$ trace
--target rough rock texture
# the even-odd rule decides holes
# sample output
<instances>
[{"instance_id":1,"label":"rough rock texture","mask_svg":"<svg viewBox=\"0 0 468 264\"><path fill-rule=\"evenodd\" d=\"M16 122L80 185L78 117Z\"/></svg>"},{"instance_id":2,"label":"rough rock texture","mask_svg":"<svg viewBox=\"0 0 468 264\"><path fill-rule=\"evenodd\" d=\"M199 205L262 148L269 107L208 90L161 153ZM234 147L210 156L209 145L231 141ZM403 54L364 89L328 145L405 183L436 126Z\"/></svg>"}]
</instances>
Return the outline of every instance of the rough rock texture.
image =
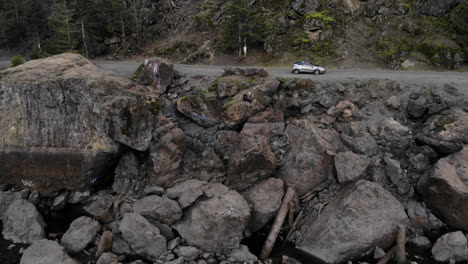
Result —
<instances>
[{"instance_id":1,"label":"rough rock texture","mask_svg":"<svg viewBox=\"0 0 468 264\"><path fill-rule=\"evenodd\" d=\"M164 224L170 225L174 223L182 217L182 211L179 205L176 201L170 199L165 196L161 197L156 195L151 195L153 196L148 196L133 203L133 211L143 216L146 216L150 218L158 221Z\"/></svg>"},{"instance_id":2,"label":"rough rock texture","mask_svg":"<svg viewBox=\"0 0 468 264\"><path fill-rule=\"evenodd\" d=\"M78 253L84 249L85 249L88 244L93 241L97 233L101 228L98 222L86 216L82 216L74 220L71 224L69 228L66 232L61 239L61 243L67 250L67 252L74 254Z\"/></svg>"},{"instance_id":3,"label":"rough rock texture","mask_svg":"<svg viewBox=\"0 0 468 264\"><path fill-rule=\"evenodd\" d=\"M221 182L225 179L226 169L220 157L216 153L213 148L208 147L204 146L200 153L195 153L195 149L188 147L186 154L193 150L194 158L188 158L185 155L184 162L184 171L189 177L203 181L212 182Z\"/></svg>"},{"instance_id":4,"label":"rough rock texture","mask_svg":"<svg viewBox=\"0 0 468 264\"><path fill-rule=\"evenodd\" d=\"M166 193L169 198L173 199L177 199L180 205L183 209L189 206L195 202L198 198L204 194L204 190L210 186L207 182L205 182L198 180L192 179L180 183L171 188L167 189Z\"/></svg>"},{"instance_id":5,"label":"rough rock texture","mask_svg":"<svg viewBox=\"0 0 468 264\"><path fill-rule=\"evenodd\" d=\"M166 249L166 238L160 234L160 230L150 223L150 222L140 215L135 213L126 213L123 218L119 225L119 230L122 234L123 237L128 243L132 249L134 251L139 255L143 256L152 260L156 260Z\"/></svg>"},{"instance_id":6,"label":"rough rock texture","mask_svg":"<svg viewBox=\"0 0 468 264\"><path fill-rule=\"evenodd\" d=\"M222 106L223 117L225 124L229 127L236 127L246 122L249 118L262 111L266 107L259 101L261 101L258 95L258 90L249 89L239 93L235 96L229 101ZM242 100L244 95L250 96L251 102L246 101Z\"/></svg>"},{"instance_id":7,"label":"rough rock texture","mask_svg":"<svg viewBox=\"0 0 468 264\"><path fill-rule=\"evenodd\" d=\"M288 156L285 158L283 166L277 172L278 177L291 184L295 184L299 195L303 195L309 191L317 188L321 188L333 179L333 158L325 152L328 150L336 153L336 145L339 141L338 137L332 133L329 134L332 139L328 140L317 130L311 132L293 125L288 125L285 131L291 143L291 149Z\"/></svg>"},{"instance_id":8,"label":"rough rock texture","mask_svg":"<svg viewBox=\"0 0 468 264\"><path fill-rule=\"evenodd\" d=\"M194 95L187 95L181 98L177 102L177 108L179 112L180 112L193 121L202 126L207 127L211 127L215 125L220 122L220 117L221 105L214 95L208 92L204 92Z\"/></svg>"},{"instance_id":9,"label":"rough rock texture","mask_svg":"<svg viewBox=\"0 0 468 264\"><path fill-rule=\"evenodd\" d=\"M167 89L172 82L174 73L173 64L166 60L161 58L154 57L145 60L139 67L132 78L135 81L139 84L152 87L156 94L161 94L165 93Z\"/></svg>"},{"instance_id":10,"label":"rough rock texture","mask_svg":"<svg viewBox=\"0 0 468 264\"><path fill-rule=\"evenodd\" d=\"M433 115L427 120L422 129L423 133L417 138L421 142L428 145L438 152L445 155L457 152L463 148L464 144L468 144L468 113L459 109L444 110L441 114Z\"/></svg>"},{"instance_id":11,"label":"rough rock texture","mask_svg":"<svg viewBox=\"0 0 468 264\"><path fill-rule=\"evenodd\" d=\"M419 0L417 3L418 8L420 13L427 15L442 17L443 16L447 13L459 3L459 0Z\"/></svg>"},{"instance_id":12,"label":"rough rock texture","mask_svg":"<svg viewBox=\"0 0 468 264\"><path fill-rule=\"evenodd\" d=\"M423 177L418 183L418 190L423 196L427 204L441 212L446 222L453 227L462 229L468 231L468 206L468 146L465 146L462 150L445 158L440 159L434 166L431 173L427 177Z\"/></svg>"},{"instance_id":13,"label":"rough rock texture","mask_svg":"<svg viewBox=\"0 0 468 264\"><path fill-rule=\"evenodd\" d=\"M419 248L426 249L431 247L431 243L429 239L427 237L419 236L417 237L411 238L409 241L410 244L415 246Z\"/></svg>"},{"instance_id":14,"label":"rough rock texture","mask_svg":"<svg viewBox=\"0 0 468 264\"><path fill-rule=\"evenodd\" d=\"M34 60L20 66L2 71L0 77L0 135L0 182L17 184L46 193L63 189L78 189L95 182L108 174L109 169L113 167L122 145L139 150L146 150L152 137L154 117L147 102L154 100L145 89L124 78L105 72L89 61L79 55L73 54L63 54L39 60Z\"/></svg>"},{"instance_id":15,"label":"rough rock texture","mask_svg":"<svg viewBox=\"0 0 468 264\"><path fill-rule=\"evenodd\" d=\"M246 228L250 218L250 209L248 204L242 196L235 191L229 189L220 184L212 184L210 190L205 191L207 198L199 201L190 207L184 214L183 219L173 226L188 243L201 249L207 251L216 251L222 249L238 248L240 242L243 237L243 231Z\"/></svg>"},{"instance_id":16,"label":"rough rock texture","mask_svg":"<svg viewBox=\"0 0 468 264\"><path fill-rule=\"evenodd\" d=\"M114 182L113 180L112 189L114 192L123 194L128 193L137 193L143 189L144 180L145 172L141 171L142 167L137 158L132 152L128 152L123 155L119 162L115 171Z\"/></svg>"},{"instance_id":17,"label":"rough rock texture","mask_svg":"<svg viewBox=\"0 0 468 264\"><path fill-rule=\"evenodd\" d=\"M338 153L334 158L334 162L337 174L338 181L341 185L349 182L356 181L360 179L364 179L369 177L371 172L370 170L372 162L372 160L366 156L354 154L353 152L348 151Z\"/></svg>"},{"instance_id":18,"label":"rough rock texture","mask_svg":"<svg viewBox=\"0 0 468 264\"><path fill-rule=\"evenodd\" d=\"M100 192L90 197L83 202L81 207L84 212L90 216L95 217L100 217L106 210L110 208L115 199L111 194L104 192Z\"/></svg>"},{"instance_id":19,"label":"rough rock texture","mask_svg":"<svg viewBox=\"0 0 468 264\"><path fill-rule=\"evenodd\" d=\"M397 187L399 193L402 194L406 193L410 190L411 186L407 177L401 168L401 164L397 161L385 155L384 160L386 164L385 169L386 175L390 180L395 187Z\"/></svg>"},{"instance_id":20,"label":"rough rock texture","mask_svg":"<svg viewBox=\"0 0 468 264\"><path fill-rule=\"evenodd\" d=\"M368 250L376 247L380 247L386 249L394 243L397 224L405 224L409 225L409 220L402 205L387 191L377 184L372 182L361 180L344 188L327 206L315 222L310 226L305 227L305 232L302 240L296 245L298 249L326 263L338 263L359 256Z\"/></svg>"},{"instance_id":21,"label":"rough rock texture","mask_svg":"<svg viewBox=\"0 0 468 264\"><path fill-rule=\"evenodd\" d=\"M150 184L163 187L168 187L180 177L180 167L186 146L184 132L179 128L174 128L169 131L160 135L159 141L151 146L150 151L150 159L148 169L148 176Z\"/></svg>"},{"instance_id":22,"label":"rough rock texture","mask_svg":"<svg viewBox=\"0 0 468 264\"><path fill-rule=\"evenodd\" d=\"M237 190L245 190L258 182L265 179L274 173L276 169L276 162L275 157L268 143L268 138L260 134L250 133L244 130L241 134L241 140L234 146L234 150L229 160L227 179L231 187Z\"/></svg>"},{"instance_id":23,"label":"rough rock texture","mask_svg":"<svg viewBox=\"0 0 468 264\"><path fill-rule=\"evenodd\" d=\"M102 254L97 261L96 264L117 264L119 263L118 258L118 256L114 254L107 252L106 252Z\"/></svg>"},{"instance_id":24,"label":"rough rock texture","mask_svg":"<svg viewBox=\"0 0 468 264\"><path fill-rule=\"evenodd\" d=\"M2 234L5 239L10 240L16 243L30 244L45 237L45 232L44 230L45 224L42 217L33 204L26 200L14 200L4 213L2 218L3 226Z\"/></svg>"},{"instance_id":25,"label":"rough rock texture","mask_svg":"<svg viewBox=\"0 0 468 264\"><path fill-rule=\"evenodd\" d=\"M403 153L412 140L411 130L397 121L391 118L388 118L381 121L379 125L381 129L380 136L385 141L384 146L386 146L391 153L398 154Z\"/></svg>"},{"instance_id":26,"label":"rough rock texture","mask_svg":"<svg viewBox=\"0 0 468 264\"><path fill-rule=\"evenodd\" d=\"M468 248L467 239L461 230L457 232L449 233L444 235L437 240L433 247L431 251L433 256L436 261L441 262L446 262L452 259L456 261L461 261L468 260Z\"/></svg>"},{"instance_id":27,"label":"rough rock texture","mask_svg":"<svg viewBox=\"0 0 468 264\"><path fill-rule=\"evenodd\" d=\"M248 227L250 231L255 232L259 230L275 216L281 204L282 198L284 194L284 184L282 180L274 178L269 178L263 182L259 183L249 190L245 192L241 193L249 204L252 205L252 209L251 218Z\"/></svg>"},{"instance_id":28,"label":"rough rock texture","mask_svg":"<svg viewBox=\"0 0 468 264\"><path fill-rule=\"evenodd\" d=\"M65 249L56 242L44 239L42 239L35 242L25 250L21 259L20 264L74 264L78 264L79 262L74 260L66 253Z\"/></svg>"},{"instance_id":29,"label":"rough rock texture","mask_svg":"<svg viewBox=\"0 0 468 264\"><path fill-rule=\"evenodd\" d=\"M1 220L3 215L6 211L12 202L16 200L21 199L21 197L20 193L14 192L0 192L0 220Z\"/></svg>"}]
</instances>

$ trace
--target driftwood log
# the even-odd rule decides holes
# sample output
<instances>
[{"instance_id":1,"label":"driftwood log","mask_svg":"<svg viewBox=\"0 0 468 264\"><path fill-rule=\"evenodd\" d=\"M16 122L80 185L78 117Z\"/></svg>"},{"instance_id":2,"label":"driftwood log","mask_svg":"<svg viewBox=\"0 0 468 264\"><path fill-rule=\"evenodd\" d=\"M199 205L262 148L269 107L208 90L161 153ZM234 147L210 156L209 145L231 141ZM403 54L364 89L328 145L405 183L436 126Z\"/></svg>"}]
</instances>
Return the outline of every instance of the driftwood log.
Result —
<instances>
[{"instance_id":1,"label":"driftwood log","mask_svg":"<svg viewBox=\"0 0 468 264\"><path fill-rule=\"evenodd\" d=\"M284 222L289 210L291 201L295 198L295 192L292 187L288 187L287 191L284 197L281 205L271 230L264 244L261 252L259 257L262 259L266 259L270 254L276 241L278 235Z\"/></svg>"}]
</instances>

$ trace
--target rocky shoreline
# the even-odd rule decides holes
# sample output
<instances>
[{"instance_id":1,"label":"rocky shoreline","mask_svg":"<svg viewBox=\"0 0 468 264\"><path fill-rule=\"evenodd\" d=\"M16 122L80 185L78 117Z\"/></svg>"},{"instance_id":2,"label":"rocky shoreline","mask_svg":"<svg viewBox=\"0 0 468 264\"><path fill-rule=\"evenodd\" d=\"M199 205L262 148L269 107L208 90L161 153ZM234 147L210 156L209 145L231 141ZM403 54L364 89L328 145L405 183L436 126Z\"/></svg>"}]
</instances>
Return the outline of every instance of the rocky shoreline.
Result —
<instances>
[{"instance_id":1,"label":"rocky shoreline","mask_svg":"<svg viewBox=\"0 0 468 264\"><path fill-rule=\"evenodd\" d=\"M134 82L104 71L79 55L63 54L0 72L0 217L2 224L1 250L12 254L4 263L171 263L346 263L373 263L384 257L397 242L397 225L405 230L406 263L442 263L452 261L463 263L468 259L467 233L468 205L468 98L466 88L447 84L440 86L419 86L384 80L330 82L298 79L273 79L263 70L226 68L224 77L182 76L174 71L170 62L155 58L147 60L134 75ZM259 260L260 250L274 223L287 190L295 192L270 258Z\"/></svg>"}]
</instances>

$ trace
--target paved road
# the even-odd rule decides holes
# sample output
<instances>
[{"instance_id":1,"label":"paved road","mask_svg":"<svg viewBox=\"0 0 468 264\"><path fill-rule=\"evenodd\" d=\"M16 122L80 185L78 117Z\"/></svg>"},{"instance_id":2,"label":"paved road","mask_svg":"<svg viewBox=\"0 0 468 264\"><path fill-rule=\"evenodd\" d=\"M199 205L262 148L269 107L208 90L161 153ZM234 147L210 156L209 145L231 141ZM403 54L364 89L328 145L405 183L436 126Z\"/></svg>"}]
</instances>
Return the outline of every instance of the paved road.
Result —
<instances>
[{"instance_id":1,"label":"paved road","mask_svg":"<svg viewBox=\"0 0 468 264\"><path fill-rule=\"evenodd\" d=\"M464 87L468 90L468 72L434 71L404 71L382 70L343 69L329 69L326 74L317 76L310 74L295 75L290 72L290 68L282 67L272 67L267 69L271 76L285 78L305 78L321 80L331 80L329 81L352 79L360 79L364 80L378 78L383 78L400 81L411 84L439 84L452 83ZM140 63L133 61L93 61L99 66L106 70L114 71L123 76L131 77ZM196 75L221 76L223 70L223 66L189 65L184 65L176 64L175 69L183 74ZM0 58L0 67L9 67L9 60Z\"/></svg>"},{"instance_id":2,"label":"paved road","mask_svg":"<svg viewBox=\"0 0 468 264\"><path fill-rule=\"evenodd\" d=\"M322 75L305 74L295 75L290 72L290 68L282 67L271 67L267 69L271 76L285 78L305 78L321 80L331 80L362 79L364 80L378 78L383 78L405 82L405 83L428 84L432 83L437 84L453 83L468 88L468 72L432 71L405 71L383 70L340 69L329 69L326 74ZM175 69L183 74L194 75L220 76L223 72L223 66L185 65L176 64ZM124 76L130 77L135 71L139 64L138 62L128 61L95 61L96 64L107 70L112 70Z\"/></svg>"}]
</instances>

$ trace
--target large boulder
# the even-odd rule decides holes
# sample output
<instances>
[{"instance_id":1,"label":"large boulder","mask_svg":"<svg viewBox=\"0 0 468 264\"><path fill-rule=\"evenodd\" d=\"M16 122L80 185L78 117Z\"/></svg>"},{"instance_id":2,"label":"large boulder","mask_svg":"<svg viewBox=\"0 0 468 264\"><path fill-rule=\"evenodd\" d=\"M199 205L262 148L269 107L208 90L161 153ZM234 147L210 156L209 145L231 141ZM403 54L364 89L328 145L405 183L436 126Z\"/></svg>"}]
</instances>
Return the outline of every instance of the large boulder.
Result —
<instances>
[{"instance_id":1,"label":"large boulder","mask_svg":"<svg viewBox=\"0 0 468 264\"><path fill-rule=\"evenodd\" d=\"M350 151L345 152L341 152L334 156L334 160L335 170L336 168L338 182L341 184L347 184L345 183L356 181L360 179L365 179L370 177L371 175L372 160L366 156L356 154Z\"/></svg>"},{"instance_id":2,"label":"large boulder","mask_svg":"<svg viewBox=\"0 0 468 264\"><path fill-rule=\"evenodd\" d=\"M461 151L439 160L434 166L430 174L422 178L418 183L418 190L423 196L427 204L437 209L443 216L446 223L454 227L468 231L468 206L468 146L465 146Z\"/></svg>"},{"instance_id":3,"label":"large boulder","mask_svg":"<svg viewBox=\"0 0 468 264\"><path fill-rule=\"evenodd\" d=\"M3 215L6 211L12 202L19 199L22 199L21 194L17 192L0 192L0 220L1 220Z\"/></svg>"},{"instance_id":4,"label":"large boulder","mask_svg":"<svg viewBox=\"0 0 468 264\"><path fill-rule=\"evenodd\" d=\"M295 184L299 195L303 195L310 190L321 188L334 179L334 170L333 165L334 161L333 157L327 154L327 150L336 153L337 149L336 145L339 140L338 135L330 132L326 130L322 131L315 129L308 130L292 125L288 125L285 130L286 135L288 136L291 148L289 154L284 160L283 166L278 170L277 174L279 178L283 179L286 183Z\"/></svg>"},{"instance_id":5,"label":"large boulder","mask_svg":"<svg viewBox=\"0 0 468 264\"><path fill-rule=\"evenodd\" d=\"M248 204L242 196L234 190L230 190L221 184L209 184L208 188L204 191L205 193L204 199L200 199L185 211L183 219L173 226L178 232L189 244L197 247L205 251L213 252L224 249L238 248L243 236L244 229L246 228L250 218L250 208Z\"/></svg>"},{"instance_id":6,"label":"large boulder","mask_svg":"<svg viewBox=\"0 0 468 264\"><path fill-rule=\"evenodd\" d=\"M412 133L409 128L403 125L397 121L391 118L388 118L381 121L379 126L381 129L380 136L385 142L382 144L387 147L390 152L396 155L403 153L412 140Z\"/></svg>"},{"instance_id":7,"label":"large boulder","mask_svg":"<svg viewBox=\"0 0 468 264\"><path fill-rule=\"evenodd\" d=\"M130 193L139 193L144 187L144 176L146 175L146 171L144 171L144 168L138 159L136 155L131 152L128 152L122 156L118 163L115 173L114 180L112 186L112 190L117 193L123 194Z\"/></svg>"},{"instance_id":8,"label":"large boulder","mask_svg":"<svg viewBox=\"0 0 468 264\"><path fill-rule=\"evenodd\" d=\"M45 232L44 230L45 224L42 217L33 204L26 200L15 200L10 205L2 217L3 227L2 233L4 238L12 241L15 243L31 244L35 241L45 238Z\"/></svg>"},{"instance_id":9,"label":"large boulder","mask_svg":"<svg viewBox=\"0 0 468 264\"><path fill-rule=\"evenodd\" d=\"M464 144L468 144L468 113L460 109L451 109L442 112L442 113L432 116L427 120L422 129L423 133L417 137L419 141L431 147L438 152L444 155L455 153L463 148Z\"/></svg>"},{"instance_id":10,"label":"large boulder","mask_svg":"<svg viewBox=\"0 0 468 264\"><path fill-rule=\"evenodd\" d=\"M168 131L161 134L158 141L152 144L150 150L150 158L148 168L148 178L150 184L163 187L167 187L173 184L180 176L180 169L186 146L185 137L184 132L179 128L173 128Z\"/></svg>"},{"instance_id":11,"label":"large boulder","mask_svg":"<svg viewBox=\"0 0 468 264\"><path fill-rule=\"evenodd\" d=\"M284 184L282 180L274 178L269 178L263 182L259 183L249 190L242 193L242 194L245 199L252 207L251 219L248 227L250 231L255 232L259 230L274 217L279 209L284 193Z\"/></svg>"},{"instance_id":12,"label":"large boulder","mask_svg":"<svg viewBox=\"0 0 468 264\"><path fill-rule=\"evenodd\" d=\"M65 249L56 242L44 239L42 239L35 242L25 250L21 259L20 264L52 264L50 263L59 264L79 264L79 262L73 259L66 253Z\"/></svg>"},{"instance_id":13,"label":"large boulder","mask_svg":"<svg viewBox=\"0 0 468 264\"><path fill-rule=\"evenodd\" d=\"M227 126L233 128L237 127L241 125L247 121L251 117L262 111L266 107L262 104L262 100L260 96L260 90L252 88L241 92L232 98L222 106L222 116ZM242 99L246 96L250 101Z\"/></svg>"},{"instance_id":14,"label":"large boulder","mask_svg":"<svg viewBox=\"0 0 468 264\"><path fill-rule=\"evenodd\" d=\"M173 64L170 62L164 59L156 57L145 59L145 60L137 69L132 78L133 80L139 84L147 86L151 86L155 93L159 95L165 93L168 88L172 82L174 74Z\"/></svg>"},{"instance_id":15,"label":"large boulder","mask_svg":"<svg viewBox=\"0 0 468 264\"><path fill-rule=\"evenodd\" d=\"M275 157L269 145L267 137L261 134L256 134L255 131L249 130L243 130L240 134L241 140L234 146L234 150L229 160L227 178L230 186L237 190L244 190L254 185L254 184L267 178L275 172L276 168L276 162Z\"/></svg>"},{"instance_id":16,"label":"large boulder","mask_svg":"<svg viewBox=\"0 0 468 264\"><path fill-rule=\"evenodd\" d=\"M447 233L438 239L432 248L431 252L435 260L439 262L447 262L451 259L456 261L456 262L468 260L468 248L467 239L461 230L457 232Z\"/></svg>"},{"instance_id":17,"label":"large boulder","mask_svg":"<svg viewBox=\"0 0 468 264\"><path fill-rule=\"evenodd\" d=\"M88 244L93 241L97 233L101 228L98 222L86 216L82 216L74 220L71 224L69 228L66 232L61 239L61 244L66 248L69 253L76 254L85 249Z\"/></svg>"},{"instance_id":18,"label":"large boulder","mask_svg":"<svg viewBox=\"0 0 468 264\"><path fill-rule=\"evenodd\" d=\"M133 207L134 212L147 217L158 221L164 224L168 224L169 225L174 223L182 217L182 211L179 204L176 201L172 200L165 196L161 197L156 195L152 195L143 198L134 202Z\"/></svg>"},{"instance_id":19,"label":"large boulder","mask_svg":"<svg viewBox=\"0 0 468 264\"><path fill-rule=\"evenodd\" d=\"M126 213L124 216L119 225L119 230L122 234L122 236L128 243L133 251L139 255L154 261L166 251L166 238L160 234L159 229L153 225L141 215L134 213Z\"/></svg>"},{"instance_id":20,"label":"large boulder","mask_svg":"<svg viewBox=\"0 0 468 264\"><path fill-rule=\"evenodd\" d=\"M24 188L36 189L45 194L62 189L80 189L108 175L114 165L123 145L141 151L147 150L151 140L155 117L150 102L155 100L148 90L126 79L105 71L78 54L62 54L39 60L34 60L14 68L0 72L0 135L0 182L23 185Z\"/></svg>"},{"instance_id":21,"label":"large boulder","mask_svg":"<svg viewBox=\"0 0 468 264\"><path fill-rule=\"evenodd\" d=\"M177 108L179 112L180 112L193 121L202 126L206 127L210 127L214 126L219 123L220 117L221 103L217 100L216 96L207 91L201 92L203 93L192 95L190 94L180 98L177 102Z\"/></svg>"},{"instance_id":22,"label":"large boulder","mask_svg":"<svg viewBox=\"0 0 468 264\"><path fill-rule=\"evenodd\" d=\"M375 183L362 180L343 188L337 195L327 206L316 220L309 226L304 227L304 235L298 242L296 247L307 254L312 256L324 263L340 263L346 260L358 257L370 249L377 247L385 249L389 247L395 242L397 225L402 224L409 225L410 222L403 207L398 200L382 187Z\"/></svg>"}]
</instances>

